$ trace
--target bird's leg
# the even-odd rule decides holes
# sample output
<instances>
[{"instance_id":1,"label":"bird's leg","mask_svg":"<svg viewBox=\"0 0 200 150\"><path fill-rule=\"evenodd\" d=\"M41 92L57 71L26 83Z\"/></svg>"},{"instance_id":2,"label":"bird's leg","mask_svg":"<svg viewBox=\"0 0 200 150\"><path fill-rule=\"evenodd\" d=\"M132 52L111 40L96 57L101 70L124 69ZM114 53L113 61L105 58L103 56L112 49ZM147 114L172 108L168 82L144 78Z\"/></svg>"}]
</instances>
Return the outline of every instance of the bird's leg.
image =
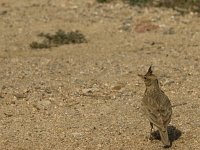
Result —
<instances>
[{"instance_id":1,"label":"bird's leg","mask_svg":"<svg viewBox=\"0 0 200 150\"><path fill-rule=\"evenodd\" d=\"M153 123L150 122L150 127L151 125L150 131L150 135L149 140L153 140L154 138L152 134L153 127Z\"/></svg>"}]
</instances>

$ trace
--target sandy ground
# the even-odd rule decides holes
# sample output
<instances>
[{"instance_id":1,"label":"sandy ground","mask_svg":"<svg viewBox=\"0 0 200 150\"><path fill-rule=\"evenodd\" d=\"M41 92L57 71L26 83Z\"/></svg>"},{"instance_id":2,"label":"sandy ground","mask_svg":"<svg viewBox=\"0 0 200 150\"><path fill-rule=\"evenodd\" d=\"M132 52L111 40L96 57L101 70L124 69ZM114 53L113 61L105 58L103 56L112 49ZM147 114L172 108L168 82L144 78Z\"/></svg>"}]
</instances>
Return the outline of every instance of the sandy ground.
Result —
<instances>
[{"instance_id":1,"label":"sandy ground","mask_svg":"<svg viewBox=\"0 0 200 150\"><path fill-rule=\"evenodd\" d=\"M200 18L195 14L188 14L184 16L177 12L170 9L146 8L133 7L118 1L107 4L100 4L93 0L42 0L38 1L30 0L0 0L0 107L0 150L7 150L134 150L158 150L163 148L160 140L151 141L147 139L150 127L148 121L140 110L140 102L145 89L144 83L136 74L145 72L152 63L154 71L159 78L161 87L170 98L173 105L186 103L185 105L174 107L172 120L170 124L172 132L170 137L173 141L171 149L176 150L200 150L200 92L200 69L199 65L200 57L199 45L200 33ZM29 44L33 41L41 40L37 35L41 32L55 33L59 28L65 31L79 30L86 36L88 43L65 45L48 49L30 49Z\"/></svg>"}]
</instances>

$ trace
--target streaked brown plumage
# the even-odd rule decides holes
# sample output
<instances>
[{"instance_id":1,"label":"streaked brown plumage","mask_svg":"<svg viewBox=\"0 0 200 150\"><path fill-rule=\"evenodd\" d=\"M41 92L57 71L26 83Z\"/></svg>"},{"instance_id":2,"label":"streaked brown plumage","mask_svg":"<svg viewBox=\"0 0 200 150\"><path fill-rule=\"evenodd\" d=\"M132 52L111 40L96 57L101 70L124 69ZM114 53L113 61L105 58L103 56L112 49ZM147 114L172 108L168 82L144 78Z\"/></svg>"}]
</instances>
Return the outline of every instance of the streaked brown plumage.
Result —
<instances>
[{"instance_id":1,"label":"streaked brown plumage","mask_svg":"<svg viewBox=\"0 0 200 150\"><path fill-rule=\"evenodd\" d=\"M160 88L159 85L157 77L152 73L151 66L150 67L148 71L145 75L138 75L144 80L146 87L146 88L142 102L141 107L142 105L142 109L150 122L151 128L150 135L150 137L152 132L153 126L154 125L158 128L161 138L161 140L165 147L170 147L171 145L168 135L167 127L171 120L172 113L172 109L171 104L169 99Z\"/></svg>"}]
</instances>

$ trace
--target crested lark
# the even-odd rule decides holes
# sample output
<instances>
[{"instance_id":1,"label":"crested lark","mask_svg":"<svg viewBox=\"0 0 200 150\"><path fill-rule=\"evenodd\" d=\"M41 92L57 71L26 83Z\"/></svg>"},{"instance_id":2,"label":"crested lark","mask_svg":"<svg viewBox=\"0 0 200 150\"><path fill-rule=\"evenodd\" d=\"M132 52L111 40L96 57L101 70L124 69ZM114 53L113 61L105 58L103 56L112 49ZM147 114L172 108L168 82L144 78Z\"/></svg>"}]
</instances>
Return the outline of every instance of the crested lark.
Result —
<instances>
[{"instance_id":1,"label":"crested lark","mask_svg":"<svg viewBox=\"0 0 200 150\"><path fill-rule=\"evenodd\" d=\"M146 88L142 102L141 106L144 113L147 117L150 122L151 129L150 132L150 138L152 138L152 133L153 125L155 125L158 129L160 134L161 140L164 145L164 147L170 147L171 145L170 141L169 140L167 128L168 125L171 120L172 113L172 109L171 104L169 99L160 88L159 85L157 77L152 73L151 66L150 66L147 73L144 75L139 75L144 81Z\"/></svg>"}]
</instances>

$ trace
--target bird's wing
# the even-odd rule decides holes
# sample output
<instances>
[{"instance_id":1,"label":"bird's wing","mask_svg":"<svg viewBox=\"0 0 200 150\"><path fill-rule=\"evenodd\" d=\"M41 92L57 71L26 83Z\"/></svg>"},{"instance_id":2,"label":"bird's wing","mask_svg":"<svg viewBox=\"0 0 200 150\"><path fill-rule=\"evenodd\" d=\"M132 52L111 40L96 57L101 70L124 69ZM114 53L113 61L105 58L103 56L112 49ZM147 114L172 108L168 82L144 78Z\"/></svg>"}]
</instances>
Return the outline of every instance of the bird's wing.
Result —
<instances>
[{"instance_id":1,"label":"bird's wing","mask_svg":"<svg viewBox=\"0 0 200 150\"><path fill-rule=\"evenodd\" d=\"M163 91L161 98L162 96L162 100L160 104L160 109L163 120L164 125L167 126L171 120L172 112L172 107L171 103L169 99L164 93Z\"/></svg>"},{"instance_id":2,"label":"bird's wing","mask_svg":"<svg viewBox=\"0 0 200 150\"><path fill-rule=\"evenodd\" d=\"M155 125L157 127L163 130L165 130L165 128L163 118L159 111L155 108L149 107L147 108L146 106L146 115L149 121Z\"/></svg>"},{"instance_id":3,"label":"bird's wing","mask_svg":"<svg viewBox=\"0 0 200 150\"><path fill-rule=\"evenodd\" d=\"M147 103L143 103L143 109L146 115L150 122L151 122L156 126L162 130L166 130L166 128L171 119L171 115L172 113L171 108L171 104L167 96L165 95L161 97L148 98Z\"/></svg>"}]
</instances>

